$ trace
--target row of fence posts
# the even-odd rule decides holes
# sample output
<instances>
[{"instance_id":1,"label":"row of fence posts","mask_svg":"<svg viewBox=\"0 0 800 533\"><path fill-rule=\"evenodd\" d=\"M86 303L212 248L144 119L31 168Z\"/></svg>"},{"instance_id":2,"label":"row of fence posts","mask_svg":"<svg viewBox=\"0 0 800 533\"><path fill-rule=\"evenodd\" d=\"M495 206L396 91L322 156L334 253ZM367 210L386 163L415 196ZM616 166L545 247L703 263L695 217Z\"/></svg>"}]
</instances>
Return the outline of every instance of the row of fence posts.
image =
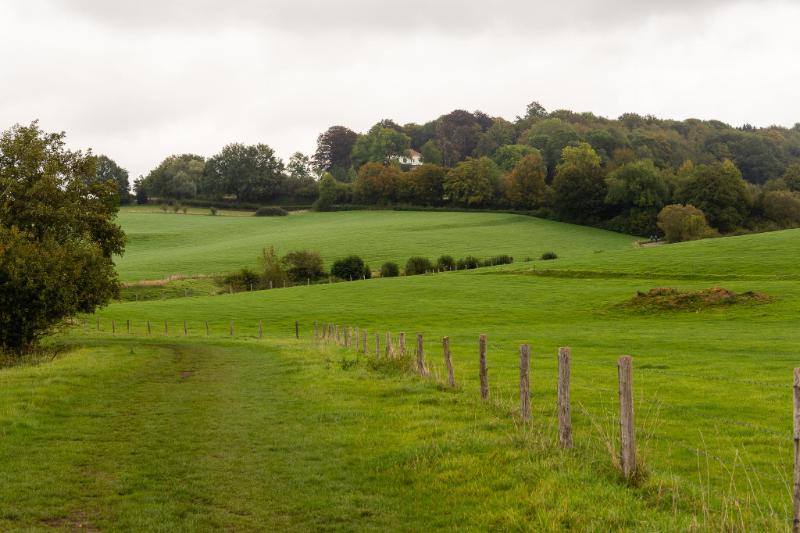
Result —
<instances>
[{"instance_id":1,"label":"row of fence posts","mask_svg":"<svg viewBox=\"0 0 800 533\"><path fill-rule=\"evenodd\" d=\"M263 338L264 332L263 320L258 320L258 338ZM232 319L229 323L229 337L235 337L235 324ZM294 325L295 339L300 339L299 322L295 320ZM152 335L152 325L150 320L146 320L145 323L148 336ZM183 328L183 335L188 336L189 332L188 323L185 319L182 324ZM117 331L117 324L116 319L111 319L111 331L114 335ZM169 336L170 329L168 320L164 320L164 335ZM125 320L127 334L132 334L132 325L130 320ZM210 337L210 327L208 321L204 321L205 335ZM101 322L99 316L96 320L96 327L97 331L101 331ZM84 327L86 326L86 322L84 318Z\"/></svg>"},{"instance_id":2,"label":"row of fence posts","mask_svg":"<svg viewBox=\"0 0 800 533\"><path fill-rule=\"evenodd\" d=\"M636 457L632 373L632 358L626 355L620 358L618 364L618 375L620 415L620 464L623 475L629 480L636 471ZM573 442L570 401L571 348L562 346L558 351L557 408L559 445L564 448L573 448ZM319 324L314 322L314 340L334 343L344 347L355 347L362 353L367 354L367 330L326 323ZM519 372L520 418L526 422L531 419L530 386L530 367L531 353L529 345L521 345L519 350L520 356ZM481 334L478 340L479 370L479 393L482 401L489 400L489 381L487 357L487 335ZM392 343L392 334L387 332L385 336L385 350L381 351L381 333L375 333L375 357L379 359L382 355L387 358L406 355L405 333L398 334L398 348L395 353ZM442 340L443 358L447 373L447 385L452 388L456 387L449 337L445 336ZM415 369L422 377L430 374L425 362L423 335L417 334L415 357ZM796 446L800 455L800 430L796 430ZM795 484L795 490L800 493L800 480ZM352 341L354 331L356 340Z\"/></svg>"}]
</instances>

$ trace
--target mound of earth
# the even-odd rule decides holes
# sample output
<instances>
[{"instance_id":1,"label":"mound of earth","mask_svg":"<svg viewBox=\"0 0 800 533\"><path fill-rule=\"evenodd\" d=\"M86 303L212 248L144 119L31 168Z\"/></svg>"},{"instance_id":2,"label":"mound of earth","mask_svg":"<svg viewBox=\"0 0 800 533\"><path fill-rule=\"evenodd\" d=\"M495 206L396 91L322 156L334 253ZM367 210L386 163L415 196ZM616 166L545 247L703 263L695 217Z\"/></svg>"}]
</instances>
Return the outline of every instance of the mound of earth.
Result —
<instances>
[{"instance_id":1,"label":"mound of earth","mask_svg":"<svg viewBox=\"0 0 800 533\"><path fill-rule=\"evenodd\" d=\"M770 300L766 294L749 291L741 294L721 287L716 287L693 291L683 291L672 288L654 288L647 292L638 292L636 296L627 302L625 306L630 308L641 309L680 310L698 310L708 308L755 302L765 302Z\"/></svg>"}]
</instances>

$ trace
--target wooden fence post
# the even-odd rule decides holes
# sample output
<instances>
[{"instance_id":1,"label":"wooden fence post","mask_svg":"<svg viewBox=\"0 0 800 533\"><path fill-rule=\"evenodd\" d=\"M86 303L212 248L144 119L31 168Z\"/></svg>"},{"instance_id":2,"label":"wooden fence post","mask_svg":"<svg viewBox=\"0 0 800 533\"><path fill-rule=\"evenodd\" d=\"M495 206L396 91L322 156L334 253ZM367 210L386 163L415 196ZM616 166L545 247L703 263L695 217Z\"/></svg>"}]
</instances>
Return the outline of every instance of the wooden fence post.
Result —
<instances>
[{"instance_id":1,"label":"wooden fence post","mask_svg":"<svg viewBox=\"0 0 800 533\"><path fill-rule=\"evenodd\" d=\"M455 387L454 373L449 345L449 337L445 336L442 340L443 345L444 359L448 375L448 384L451 388Z\"/></svg>"},{"instance_id":2,"label":"wooden fence post","mask_svg":"<svg viewBox=\"0 0 800 533\"><path fill-rule=\"evenodd\" d=\"M367 331L363 329L362 336L362 351L366 356L367 352Z\"/></svg>"},{"instance_id":3,"label":"wooden fence post","mask_svg":"<svg viewBox=\"0 0 800 533\"><path fill-rule=\"evenodd\" d=\"M628 356L623 356L619 359L618 368L620 411L620 462L623 475L629 480L635 472L636 464L634 420L632 385L632 358Z\"/></svg>"},{"instance_id":4,"label":"wooden fence post","mask_svg":"<svg viewBox=\"0 0 800 533\"><path fill-rule=\"evenodd\" d=\"M388 359L393 357L394 353L393 352L392 339L391 332L386 332L386 336L385 357Z\"/></svg>"},{"instance_id":5,"label":"wooden fence post","mask_svg":"<svg viewBox=\"0 0 800 533\"><path fill-rule=\"evenodd\" d=\"M235 321L231 320L229 326L229 332L231 337L235 336L234 335L234 322Z\"/></svg>"},{"instance_id":6,"label":"wooden fence post","mask_svg":"<svg viewBox=\"0 0 800 533\"><path fill-rule=\"evenodd\" d=\"M151 333L151 324L149 320L147 320L147 334L150 335Z\"/></svg>"},{"instance_id":7,"label":"wooden fence post","mask_svg":"<svg viewBox=\"0 0 800 533\"><path fill-rule=\"evenodd\" d=\"M559 424L559 441L562 448L573 448L572 430L570 408L570 382L571 350L569 347L560 347L558 354L558 365L557 404Z\"/></svg>"},{"instance_id":8,"label":"wooden fence post","mask_svg":"<svg viewBox=\"0 0 800 533\"><path fill-rule=\"evenodd\" d=\"M380 334L376 332L375 335L375 351L376 359L380 359Z\"/></svg>"},{"instance_id":9,"label":"wooden fence post","mask_svg":"<svg viewBox=\"0 0 800 533\"><path fill-rule=\"evenodd\" d=\"M98 317L96 321L97 327L97 331L100 331L100 318Z\"/></svg>"},{"instance_id":10,"label":"wooden fence post","mask_svg":"<svg viewBox=\"0 0 800 533\"><path fill-rule=\"evenodd\" d=\"M126 320L126 326L128 335L129 334L131 333L131 329L130 320Z\"/></svg>"},{"instance_id":11,"label":"wooden fence post","mask_svg":"<svg viewBox=\"0 0 800 533\"><path fill-rule=\"evenodd\" d=\"M208 338L209 334L209 324L207 320L206 319L205 324L206 335Z\"/></svg>"},{"instance_id":12,"label":"wooden fence post","mask_svg":"<svg viewBox=\"0 0 800 533\"><path fill-rule=\"evenodd\" d=\"M356 326L353 331L353 341L351 342L351 346L353 346L357 352L359 350L360 332L358 327Z\"/></svg>"},{"instance_id":13,"label":"wooden fence post","mask_svg":"<svg viewBox=\"0 0 800 533\"><path fill-rule=\"evenodd\" d=\"M406 354L406 336L404 332L400 332L398 338L398 351L401 357L404 357Z\"/></svg>"},{"instance_id":14,"label":"wooden fence post","mask_svg":"<svg viewBox=\"0 0 800 533\"><path fill-rule=\"evenodd\" d=\"M318 326L317 321L314 321L314 339L317 340L318 340Z\"/></svg>"},{"instance_id":15,"label":"wooden fence post","mask_svg":"<svg viewBox=\"0 0 800 533\"><path fill-rule=\"evenodd\" d=\"M800 533L800 368L794 368L793 393L793 429L794 451L794 469L793 492L793 533Z\"/></svg>"},{"instance_id":16,"label":"wooden fence post","mask_svg":"<svg viewBox=\"0 0 800 533\"><path fill-rule=\"evenodd\" d=\"M112 319L112 333L115 333L115 319Z\"/></svg>"},{"instance_id":17,"label":"wooden fence post","mask_svg":"<svg viewBox=\"0 0 800 533\"><path fill-rule=\"evenodd\" d=\"M428 373L425 363L424 354L424 349L423 334L417 334L417 342L416 359L418 371L422 376L426 376Z\"/></svg>"},{"instance_id":18,"label":"wooden fence post","mask_svg":"<svg viewBox=\"0 0 800 533\"><path fill-rule=\"evenodd\" d=\"M188 331L187 322L185 319L183 322L184 337L188 335Z\"/></svg>"},{"instance_id":19,"label":"wooden fence post","mask_svg":"<svg viewBox=\"0 0 800 533\"><path fill-rule=\"evenodd\" d=\"M351 327L349 326L345 326L344 329L344 347L349 347L351 343Z\"/></svg>"},{"instance_id":20,"label":"wooden fence post","mask_svg":"<svg viewBox=\"0 0 800 533\"><path fill-rule=\"evenodd\" d=\"M263 320L259 320L258 332L259 338L263 338Z\"/></svg>"},{"instance_id":21,"label":"wooden fence post","mask_svg":"<svg viewBox=\"0 0 800 533\"><path fill-rule=\"evenodd\" d=\"M520 415L523 421L529 421L531 417L530 398L530 385L529 378L530 356L530 348L527 344L520 347L520 406Z\"/></svg>"},{"instance_id":22,"label":"wooden fence post","mask_svg":"<svg viewBox=\"0 0 800 533\"><path fill-rule=\"evenodd\" d=\"M479 349L480 367L479 371L480 383L480 395L482 400L488 399L489 391L486 355L487 339L486 334L481 334L479 338Z\"/></svg>"},{"instance_id":23,"label":"wooden fence post","mask_svg":"<svg viewBox=\"0 0 800 533\"><path fill-rule=\"evenodd\" d=\"M165 320L164 325L165 332L165 336L168 336L169 332L168 331L168 322L169 321Z\"/></svg>"}]
</instances>

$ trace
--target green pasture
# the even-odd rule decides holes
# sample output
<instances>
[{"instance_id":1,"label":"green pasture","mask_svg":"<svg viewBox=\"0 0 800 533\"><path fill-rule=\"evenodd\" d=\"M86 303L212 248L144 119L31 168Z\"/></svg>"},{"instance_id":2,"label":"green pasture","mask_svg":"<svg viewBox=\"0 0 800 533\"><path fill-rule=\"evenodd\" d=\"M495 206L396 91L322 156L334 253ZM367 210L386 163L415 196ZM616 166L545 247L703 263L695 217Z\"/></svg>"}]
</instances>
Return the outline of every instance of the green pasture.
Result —
<instances>
[{"instance_id":1,"label":"green pasture","mask_svg":"<svg viewBox=\"0 0 800 533\"><path fill-rule=\"evenodd\" d=\"M328 267L336 259L352 254L361 255L375 272L384 261L396 261L402 266L411 255L424 255L435 261L440 255L451 255L457 258L472 254L481 258L507 253L519 260L527 258L538 259L543 252L554 251L561 257L572 257L599 251L626 249L633 246L635 238L610 232L517 215L484 213L377 211L359 211L332 213L300 212L284 217L242 216L238 213L216 215L162 213L156 210L122 209L119 219L128 237L126 252L117 262L122 281L160 279L173 276L232 272L246 266L258 268L263 247L272 246L281 254L298 249L319 250Z\"/></svg>"},{"instance_id":2,"label":"green pasture","mask_svg":"<svg viewBox=\"0 0 800 533\"><path fill-rule=\"evenodd\" d=\"M82 520L100 529L137 530L504 530L559 531L789 530L791 525L792 441L791 398L792 368L800 365L800 267L796 262L800 233L793 231L633 249L632 238L580 228L574 241L551 246L534 228L543 221L508 222L505 215L479 215L506 221L474 232L495 232L491 243L517 241L508 228L532 224L530 250L555 250L561 259L442 274L304 286L243 293L117 303L65 330L52 340L71 349L51 362L0 370L0 429L3 437L0 500L5 502L0 529L75 528ZM623 305L638 292L657 287L697 289L716 286L767 294L769 301L691 311L634 311ZM633 355L638 451L646 476L636 487L624 483L613 466L618 437L616 361L621 354ZM407 332L410 346L421 332L432 377L423 379L375 359L375 333L384 345L386 333ZM572 347L572 411L576 448L567 452L558 449L555 414L557 347ZM314 321L367 329L367 355L314 340ZM518 348L530 343L533 420L526 426L517 417ZM463 214L331 213L330 235L358 219L413 215L440 222ZM489 335L490 401L478 398L478 334ZM441 336L450 336L458 388L444 388ZM408 238L398 227L372 237L387 242ZM387 247L375 255L375 262L395 258ZM323 253L329 242L325 235L314 241ZM486 246L486 254L518 252ZM552 227L566 236L575 226ZM305 224L300 214L283 222ZM263 321L265 337L258 339L258 321ZM183 215L145 215L156 219Z\"/></svg>"}]
</instances>

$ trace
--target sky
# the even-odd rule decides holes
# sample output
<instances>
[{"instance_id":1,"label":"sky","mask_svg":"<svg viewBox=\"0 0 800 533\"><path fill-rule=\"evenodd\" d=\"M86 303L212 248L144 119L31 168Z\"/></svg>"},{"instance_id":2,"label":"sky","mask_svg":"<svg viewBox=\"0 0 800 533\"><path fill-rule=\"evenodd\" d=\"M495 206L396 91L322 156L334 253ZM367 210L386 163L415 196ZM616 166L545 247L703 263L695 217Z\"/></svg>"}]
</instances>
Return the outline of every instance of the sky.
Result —
<instances>
[{"instance_id":1,"label":"sky","mask_svg":"<svg viewBox=\"0 0 800 533\"><path fill-rule=\"evenodd\" d=\"M286 161L296 151L313 154L318 134L332 125L343 125L362 132L381 119L423 123L455 109L477 110L509 119L524 113L527 103L536 100L549 110L568 109L615 117L627 111L667 118L717 119L732 124L792 126L800 121L799 2L791 0L572 0L568 2L529 0L408 0L401 2L367 0L0 0L0 130L37 120L45 131L66 131L68 146L108 155L135 177L146 174L170 153L194 153L210 157L230 142L267 143Z\"/></svg>"}]
</instances>

